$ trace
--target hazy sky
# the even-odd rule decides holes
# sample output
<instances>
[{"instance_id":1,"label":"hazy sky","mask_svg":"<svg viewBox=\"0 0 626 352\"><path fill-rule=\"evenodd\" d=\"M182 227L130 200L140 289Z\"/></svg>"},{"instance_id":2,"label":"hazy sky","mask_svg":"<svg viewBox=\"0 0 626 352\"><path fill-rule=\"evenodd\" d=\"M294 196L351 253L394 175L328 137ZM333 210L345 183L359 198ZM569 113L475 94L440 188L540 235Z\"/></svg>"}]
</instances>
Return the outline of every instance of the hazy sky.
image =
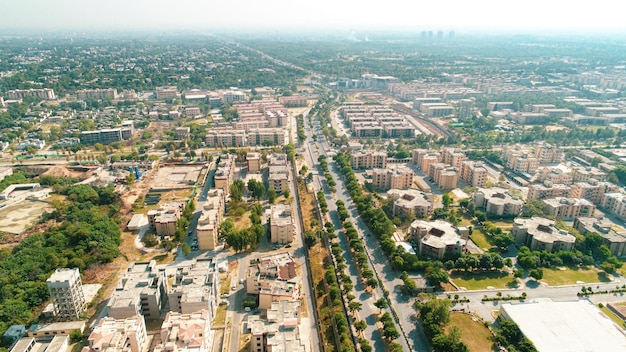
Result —
<instances>
[{"instance_id":1,"label":"hazy sky","mask_svg":"<svg viewBox=\"0 0 626 352\"><path fill-rule=\"evenodd\" d=\"M397 26L448 30L466 28L491 28L573 30L597 30L626 31L626 23L621 6L613 0L580 1L532 0L505 1L499 0L429 0L425 1L395 0L372 1L368 0L201 0L0 0L0 28L45 28L98 30L137 29L179 29L223 27L230 28L266 27L308 28L329 26L350 29Z\"/></svg>"}]
</instances>

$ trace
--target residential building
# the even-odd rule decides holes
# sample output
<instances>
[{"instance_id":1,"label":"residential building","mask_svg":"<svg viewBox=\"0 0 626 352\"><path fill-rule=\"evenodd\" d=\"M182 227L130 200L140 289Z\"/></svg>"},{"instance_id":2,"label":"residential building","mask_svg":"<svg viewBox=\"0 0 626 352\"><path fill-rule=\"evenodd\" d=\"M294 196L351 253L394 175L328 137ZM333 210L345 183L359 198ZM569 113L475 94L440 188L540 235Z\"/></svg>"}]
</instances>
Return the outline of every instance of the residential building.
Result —
<instances>
[{"instance_id":1,"label":"residential building","mask_svg":"<svg viewBox=\"0 0 626 352\"><path fill-rule=\"evenodd\" d=\"M207 146L212 148L233 147L239 147L247 145L247 141L246 134L244 130L231 129L225 129L222 128L218 129L208 129L206 138L205 136L205 141Z\"/></svg>"},{"instance_id":2,"label":"residential building","mask_svg":"<svg viewBox=\"0 0 626 352\"><path fill-rule=\"evenodd\" d=\"M160 319L162 310L166 307L167 301L167 290L165 272L157 269L155 260L148 262L135 262L131 263L120 279L108 302L107 307L108 315L113 318L118 319L125 319L140 315L147 320L156 320Z\"/></svg>"},{"instance_id":3,"label":"residential building","mask_svg":"<svg viewBox=\"0 0 626 352\"><path fill-rule=\"evenodd\" d=\"M147 214L149 226L156 230L156 234L164 238L168 236L171 237L175 235L177 226L176 225L178 220L181 216L185 205L184 202L172 202L163 205L157 210L150 210Z\"/></svg>"},{"instance_id":4,"label":"residential building","mask_svg":"<svg viewBox=\"0 0 626 352\"><path fill-rule=\"evenodd\" d=\"M197 224L196 230L198 242L198 249L203 250L215 250L218 242L219 226L222 221L225 206L224 193L223 189L213 189L208 192L207 199L202 209L202 214L201 214Z\"/></svg>"},{"instance_id":5,"label":"residential building","mask_svg":"<svg viewBox=\"0 0 626 352\"><path fill-rule=\"evenodd\" d=\"M204 310L189 313L168 312L161 327L160 336L160 343L155 346L153 352L211 352L213 347L214 339L214 333L211 329L211 316L208 311Z\"/></svg>"},{"instance_id":6,"label":"residential building","mask_svg":"<svg viewBox=\"0 0 626 352\"><path fill-rule=\"evenodd\" d=\"M537 172L536 177L537 181L546 183L570 185L573 179L572 176L571 169L561 164L554 167L546 167L540 168Z\"/></svg>"},{"instance_id":7,"label":"residential building","mask_svg":"<svg viewBox=\"0 0 626 352\"><path fill-rule=\"evenodd\" d=\"M28 328L27 333L27 337L42 338L48 338L59 335L69 335L73 332L77 330L83 333L86 327L86 321L69 321L67 322L41 323L32 325Z\"/></svg>"},{"instance_id":8,"label":"residential building","mask_svg":"<svg viewBox=\"0 0 626 352\"><path fill-rule=\"evenodd\" d=\"M250 352L275 352L279 351L300 352L310 352L312 347L305 334L303 337L300 327L300 301L280 301L278 302L273 302L267 310L265 321L260 315L249 315L246 325L250 334Z\"/></svg>"},{"instance_id":9,"label":"residential building","mask_svg":"<svg viewBox=\"0 0 626 352\"><path fill-rule=\"evenodd\" d=\"M271 206L270 231L270 239L271 243L288 243L292 242L295 235L295 227L292 215L291 204L276 204Z\"/></svg>"},{"instance_id":10,"label":"residential building","mask_svg":"<svg viewBox=\"0 0 626 352\"><path fill-rule=\"evenodd\" d=\"M17 89L8 91L6 96L10 99L23 99L33 97L39 98L45 100L55 100L56 98L55 94L53 89L47 88L41 89L29 89L25 90Z\"/></svg>"},{"instance_id":11,"label":"residential building","mask_svg":"<svg viewBox=\"0 0 626 352\"><path fill-rule=\"evenodd\" d=\"M106 145L124 140L129 140L132 136L132 130L128 128L113 128L111 129L104 129L92 131L82 131L79 136L81 144L88 145L93 145L98 143Z\"/></svg>"},{"instance_id":12,"label":"residential building","mask_svg":"<svg viewBox=\"0 0 626 352\"><path fill-rule=\"evenodd\" d=\"M70 340L70 336L67 334L62 334L51 337L41 338L37 339L32 337L25 337L18 340L10 350L10 352L31 352L40 351L61 352L65 352L69 350Z\"/></svg>"},{"instance_id":13,"label":"residential building","mask_svg":"<svg viewBox=\"0 0 626 352\"><path fill-rule=\"evenodd\" d=\"M541 184L530 184L529 187L527 198L528 201L535 200L540 200L559 197L569 197L571 191L571 187L563 184L553 184L548 186Z\"/></svg>"},{"instance_id":14,"label":"residential building","mask_svg":"<svg viewBox=\"0 0 626 352\"><path fill-rule=\"evenodd\" d=\"M213 259L197 259L189 264L185 264L177 267L175 272L168 282L168 300L170 312L177 312L183 314L190 314L194 312L202 311L206 312L209 320L214 318L217 307L217 301L219 292L218 275Z\"/></svg>"},{"instance_id":15,"label":"residential building","mask_svg":"<svg viewBox=\"0 0 626 352\"><path fill-rule=\"evenodd\" d=\"M496 187L489 188L479 188L474 192L472 200L477 208L484 209L486 214L501 216L514 216L519 215L522 211L524 201L518 197L512 196L507 189Z\"/></svg>"},{"instance_id":16,"label":"residential building","mask_svg":"<svg viewBox=\"0 0 626 352\"><path fill-rule=\"evenodd\" d=\"M78 320L87 307L83 290L79 269L75 268L71 269L67 268L55 269L55 271L46 281L54 309L54 315L58 318L69 320Z\"/></svg>"},{"instance_id":17,"label":"residential building","mask_svg":"<svg viewBox=\"0 0 626 352\"><path fill-rule=\"evenodd\" d=\"M386 168L387 164L387 153L383 152L365 151L367 152L358 152L352 154L352 161L351 161L353 170L359 169Z\"/></svg>"},{"instance_id":18,"label":"residential building","mask_svg":"<svg viewBox=\"0 0 626 352\"><path fill-rule=\"evenodd\" d=\"M286 107L290 108L293 107L305 107L308 105L306 96L299 96L295 95L297 96L282 96L278 98L279 102Z\"/></svg>"},{"instance_id":19,"label":"residential building","mask_svg":"<svg viewBox=\"0 0 626 352\"><path fill-rule=\"evenodd\" d=\"M467 158L464 152L461 151L454 148L442 148L442 162L454 167L461 168L463 163Z\"/></svg>"},{"instance_id":20,"label":"residential building","mask_svg":"<svg viewBox=\"0 0 626 352\"><path fill-rule=\"evenodd\" d=\"M261 168L261 154L256 152L248 152L246 155L246 159L249 173L255 173L260 172Z\"/></svg>"},{"instance_id":21,"label":"residential building","mask_svg":"<svg viewBox=\"0 0 626 352\"><path fill-rule=\"evenodd\" d=\"M440 260L446 258L460 255L464 250L467 240L467 234L461 234L457 228L448 222L439 219L434 221L416 220L410 226L410 234L413 241L418 243L419 247L419 255L423 257L435 258Z\"/></svg>"},{"instance_id":22,"label":"residential building","mask_svg":"<svg viewBox=\"0 0 626 352\"><path fill-rule=\"evenodd\" d=\"M479 162L467 160L462 162L460 178L469 185L473 187L484 187L487 181L488 177L488 170L484 167L482 162Z\"/></svg>"},{"instance_id":23,"label":"residential building","mask_svg":"<svg viewBox=\"0 0 626 352\"><path fill-rule=\"evenodd\" d=\"M626 255L626 229L605 218L583 217L577 217L574 222L573 227L579 231L583 235L592 232L599 234L603 239L604 244L610 249L612 255L620 257Z\"/></svg>"},{"instance_id":24,"label":"residential building","mask_svg":"<svg viewBox=\"0 0 626 352\"><path fill-rule=\"evenodd\" d=\"M164 86L160 87L156 87L156 98L159 99L166 99L177 98L179 93L176 86Z\"/></svg>"},{"instance_id":25,"label":"residential building","mask_svg":"<svg viewBox=\"0 0 626 352\"><path fill-rule=\"evenodd\" d=\"M256 129L251 129L247 134L247 146L283 146L288 144L288 131L282 128L258 128Z\"/></svg>"},{"instance_id":26,"label":"residential building","mask_svg":"<svg viewBox=\"0 0 626 352\"><path fill-rule=\"evenodd\" d=\"M102 89L85 89L76 91L76 95L77 99L84 100L90 99L105 100L112 100L117 99L118 94L117 89L113 88L104 88Z\"/></svg>"},{"instance_id":27,"label":"residential building","mask_svg":"<svg viewBox=\"0 0 626 352\"><path fill-rule=\"evenodd\" d=\"M576 239L576 237L566 231L557 228L554 221L540 217L534 216L530 218L515 218L514 225L510 233L513 237L516 244L526 246L533 250L545 250L549 252L554 252L562 250L573 250Z\"/></svg>"},{"instance_id":28,"label":"residential building","mask_svg":"<svg viewBox=\"0 0 626 352\"><path fill-rule=\"evenodd\" d=\"M188 107L183 111L185 111L185 115L188 117L196 118L202 115L200 108L196 107Z\"/></svg>"},{"instance_id":29,"label":"residential building","mask_svg":"<svg viewBox=\"0 0 626 352\"><path fill-rule=\"evenodd\" d=\"M259 294L259 308L263 309L267 309L272 305L270 303L285 300L295 300L299 299L299 285L300 281L296 272L296 264L294 260L288 252L284 252L279 254L266 256L259 259L256 267L250 271L246 280L246 292L249 294Z\"/></svg>"},{"instance_id":30,"label":"residential building","mask_svg":"<svg viewBox=\"0 0 626 352\"><path fill-rule=\"evenodd\" d=\"M241 91L237 90L229 90L222 93L224 103L229 104L231 104L235 102L243 102L247 101L247 97L245 93Z\"/></svg>"},{"instance_id":31,"label":"residential building","mask_svg":"<svg viewBox=\"0 0 626 352\"><path fill-rule=\"evenodd\" d=\"M289 188L289 169L287 155L283 153L275 153L269 157L268 164L268 185L269 189L273 189L277 193L281 193Z\"/></svg>"},{"instance_id":32,"label":"residential building","mask_svg":"<svg viewBox=\"0 0 626 352\"><path fill-rule=\"evenodd\" d=\"M382 190L397 189L406 189L411 188L413 182L414 172L407 168L400 168L392 170L388 169L377 169L379 168L373 170L372 177L372 183L374 188Z\"/></svg>"},{"instance_id":33,"label":"residential building","mask_svg":"<svg viewBox=\"0 0 626 352\"><path fill-rule=\"evenodd\" d=\"M601 204L602 208L618 216L623 219L626 219L626 194L615 192L617 193L607 193L603 196Z\"/></svg>"},{"instance_id":34,"label":"residential building","mask_svg":"<svg viewBox=\"0 0 626 352\"><path fill-rule=\"evenodd\" d=\"M190 127L177 127L176 129L175 127L174 134L175 138L179 140L184 140L189 138L190 136Z\"/></svg>"},{"instance_id":35,"label":"residential building","mask_svg":"<svg viewBox=\"0 0 626 352\"><path fill-rule=\"evenodd\" d=\"M149 346L145 322L143 315L135 315L130 317L117 319L112 317L105 317L99 320L98 324L94 327L88 339L89 346L83 347L82 352L100 352L104 351L111 352L148 352Z\"/></svg>"},{"instance_id":36,"label":"residential building","mask_svg":"<svg viewBox=\"0 0 626 352\"><path fill-rule=\"evenodd\" d=\"M567 220L572 220L577 217L581 216L592 217L595 211L595 205L586 199L576 198L556 197L558 198L544 199L543 202L546 215L554 216L555 218Z\"/></svg>"},{"instance_id":37,"label":"residential building","mask_svg":"<svg viewBox=\"0 0 626 352\"><path fill-rule=\"evenodd\" d=\"M582 182L587 181L591 179L594 179L598 181L606 181L607 176L608 176L606 172L602 171L597 168L589 166L585 167L581 166L579 167L572 167L572 176L573 182Z\"/></svg>"},{"instance_id":38,"label":"residential building","mask_svg":"<svg viewBox=\"0 0 626 352\"><path fill-rule=\"evenodd\" d=\"M393 209L393 216L405 216L419 218L424 218L430 215L433 210L433 195L429 193L428 194L414 189L402 190L392 189L387 192L388 198L394 200Z\"/></svg>"},{"instance_id":39,"label":"residential building","mask_svg":"<svg viewBox=\"0 0 626 352\"><path fill-rule=\"evenodd\" d=\"M574 184L571 189L570 196L574 198L582 198L587 200L595 204L600 204L602 200L605 193L613 193L619 191L619 186L608 182L599 182L591 178L588 182L579 182Z\"/></svg>"},{"instance_id":40,"label":"residential building","mask_svg":"<svg viewBox=\"0 0 626 352\"><path fill-rule=\"evenodd\" d=\"M232 184L235 166L235 156L231 154L223 154L219 157L216 171L214 175L214 187L217 189L222 189L226 195L228 195L230 186Z\"/></svg>"}]
</instances>

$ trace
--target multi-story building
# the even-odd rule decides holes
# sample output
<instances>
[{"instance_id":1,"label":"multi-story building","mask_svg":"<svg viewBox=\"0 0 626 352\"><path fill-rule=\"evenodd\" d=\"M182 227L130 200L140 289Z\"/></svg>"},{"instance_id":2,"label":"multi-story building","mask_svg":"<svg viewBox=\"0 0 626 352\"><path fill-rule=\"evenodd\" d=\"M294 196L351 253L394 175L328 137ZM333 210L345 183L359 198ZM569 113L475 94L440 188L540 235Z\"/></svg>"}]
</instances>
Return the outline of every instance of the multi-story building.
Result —
<instances>
[{"instance_id":1,"label":"multi-story building","mask_svg":"<svg viewBox=\"0 0 626 352\"><path fill-rule=\"evenodd\" d=\"M196 107L189 107L185 108L185 115L188 117L194 117L192 118L198 117L202 115L200 108Z\"/></svg>"},{"instance_id":2,"label":"multi-story building","mask_svg":"<svg viewBox=\"0 0 626 352\"><path fill-rule=\"evenodd\" d=\"M594 179L598 181L606 181L607 176L608 176L606 172L602 171L597 168L589 166L587 167L579 166L581 167L572 167L572 176L573 182L582 182L587 181L591 179Z\"/></svg>"},{"instance_id":3,"label":"multi-story building","mask_svg":"<svg viewBox=\"0 0 626 352\"><path fill-rule=\"evenodd\" d=\"M126 127L121 128L104 129L92 131L82 131L79 137L82 145L92 145L98 143L106 145L124 140L129 140L132 136L132 129Z\"/></svg>"},{"instance_id":4,"label":"multi-story building","mask_svg":"<svg viewBox=\"0 0 626 352\"><path fill-rule=\"evenodd\" d=\"M400 168L396 169L373 169L372 176L372 183L374 188L382 190L397 189L406 189L411 188L413 182L414 172L407 168Z\"/></svg>"},{"instance_id":5,"label":"multi-story building","mask_svg":"<svg viewBox=\"0 0 626 352\"><path fill-rule=\"evenodd\" d=\"M529 247L532 250L545 250L549 252L553 252L561 250L573 250L576 239L576 237L566 231L557 228L554 221L540 217L534 216L530 218L516 218L510 234L514 237L515 243Z\"/></svg>"},{"instance_id":6,"label":"multi-story building","mask_svg":"<svg viewBox=\"0 0 626 352\"><path fill-rule=\"evenodd\" d=\"M592 179L587 182L579 182L574 184L571 189L570 197L577 198L582 198L587 200L595 204L600 204L602 200L605 193L613 193L619 191L619 186L608 182L599 182Z\"/></svg>"},{"instance_id":7,"label":"multi-story building","mask_svg":"<svg viewBox=\"0 0 626 352\"><path fill-rule=\"evenodd\" d=\"M284 129L280 128L260 128L256 129L251 129L247 134L247 146L283 146L287 144L289 140L288 137L288 131Z\"/></svg>"},{"instance_id":8,"label":"multi-story building","mask_svg":"<svg viewBox=\"0 0 626 352\"><path fill-rule=\"evenodd\" d=\"M235 156L230 154L222 154L219 158L216 171L214 175L214 187L217 189L222 189L226 195L228 195L230 186L233 180L234 171L235 167Z\"/></svg>"},{"instance_id":9,"label":"multi-story building","mask_svg":"<svg viewBox=\"0 0 626 352\"><path fill-rule=\"evenodd\" d=\"M471 161L467 160L467 161L462 162L461 171L461 179L473 187L484 187L487 181L488 177L488 170L484 167L482 162Z\"/></svg>"},{"instance_id":10,"label":"multi-story building","mask_svg":"<svg viewBox=\"0 0 626 352\"><path fill-rule=\"evenodd\" d=\"M261 169L261 154L256 152L250 152L246 154L246 159L249 173L256 173L260 171Z\"/></svg>"},{"instance_id":11,"label":"multi-story building","mask_svg":"<svg viewBox=\"0 0 626 352\"><path fill-rule=\"evenodd\" d=\"M522 199L513 196L504 188L493 187L491 188L480 188L475 191L472 199L477 208L485 209L485 213L500 216L507 216L518 215L521 213L524 203Z\"/></svg>"},{"instance_id":12,"label":"multi-story building","mask_svg":"<svg viewBox=\"0 0 626 352\"><path fill-rule=\"evenodd\" d=\"M568 185L572 183L572 174L570 169L561 164L556 167L544 167L539 169L536 175L537 181L547 183Z\"/></svg>"},{"instance_id":13,"label":"multi-story building","mask_svg":"<svg viewBox=\"0 0 626 352\"><path fill-rule=\"evenodd\" d=\"M76 91L77 99L84 100L89 99L108 100L112 100L117 99L118 94L116 88L105 88L103 89L85 89Z\"/></svg>"},{"instance_id":14,"label":"multi-story building","mask_svg":"<svg viewBox=\"0 0 626 352\"><path fill-rule=\"evenodd\" d=\"M443 148L442 153L442 162L452 166L460 169L462 166L462 164L467 158L464 152L457 150L454 148Z\"/></svg>"},{"instance_id":15,"label":"multi-story building","mask_svg":"<svg viewBox=\"0 0 626 352\"><path fill-rule=\"evenodd\" d=\"M307 98L304 96L282 96L278 98L280 103L286 107L306 107L308 103L307 102Z\"/></svg>"},{"instance_id":16,"label":"multi-story building","mask_svg":"<svg viewBox=\"0 0 626 352\"><path fill-rule=\"evenodd\" d=\"M124 319L133 317L137 315L141 315L147 320L156 320L160 319L162 310L166 307L167 301L167 289L165 272L156 268L156 261L153 260L149 262L135 262L131 263L120 279L115 290L112 294L107 305L107 311L109 316L116 319Z\"/></svg>"},{"instance_id":17,"label":"multi-story building","mask_svg":"<svg viewBox=\"0 0 626 352\"><path fill-rule=\"evenodd\" d=\"M164 86L160 87L156 87L156 98L159 99L166 99L177 98L179 94L176 86Z\"/></svg>"},{"instance_id":18,"label":"multi-story building","mask_svg":"<svg viewBox=\"0 0 626 352\"><path fill-rule=\"evenodd\" d=\"M208 319L212 320L215 315L219 290L218 281L218 275L213 259L197 259L191 263L177 267L175 272L168 282L168 299L170 311L185 314L201 311L205 311L208 315Z\"/></svg>"},{"instance_id":19,"label":"multi-story building","mask_svg":"<svg viewBox=\"0 0 626 352\"><path fill-rule=\"evenodd\" d=\"M288 351L291 352L311 352L311 344L300 331L300 301L285 301L273 302L266 312L266 321L259 315L249 315L246 326L249 330L250 336L250 352L256 352Z\"/></svg>"},{"instance_id":20,"label":"multi-story building","mask_svg":"<svg viewBox=\"0 0 626 352\"><path fill-rule=\"evenodd\" d=\"M579 231L583 236L590 232L596 233L602 236L604 244L610 249L612 255L620 257L626 255L626 231L624 228L605 218L600 219L593 217L577 217L574 222L573 227Z\"/></svg>"},{"instance_id":21,"label":"multi-story building","mask_svg":"<svg viewBox=\"0 0 626 352\"><path fill-rule=\"evenodd\" d=\"M410 225L410 233L413 241L419 243L419 252L420 256L431 258L435 258L440 260L449 257L459 256L464 250L467 240L467 235L459 232L452 224L442 220L429 221L417 220Z\"/></svg>"},{"instance_id":22,"label":"multi-story building","mask_svg":"<svg viewBox=\"0 0 626 352\"><path fill-rule=\"evenodd\" d=\"M561 197L569 197L571 191L571 187L567 185L561 184L555 184L548 186L541 184L531 184L528 191L527 200L541 200L550 198Z\"/></svg>"},{"instance_id":23,"label":"multi-story building","mask_svg":"<svg viewBox=\"0 0 626 352\"><path fill-rule=\"evenodd\" d=\"M617 193L607 193L603 196L601 204L602 208L618 216L623 219L626 219L626 194L615 192Z\"/></svg>"},{"instance_id":24,"label":"multi-story building","mask_svg":"<svg viewBox=\"0 0 626 352\"><path fill-rule=\"evenodd\" d=\"M174 129L174 135L176 139L180 140L184 140L189 138L190 136L190 127L178 127Z\"/></svg>"},{"instance_id":25,"label":"multi-story building","mask_svg":"<svg viewBox=\"0 0 626 352\"><path fill-rule=\"evenodd\" d=\"M455 167L447 167L440 170L436 170L435 175L435 179L434 179L440 190L449 190L457 188L458 178L458 169Z\"/></svg>"},{"instance_id":26,"label":"multi-story building","mask_svg":"<svg viewBox=\"0 0 626 352\"><path fill-rule=\"evenodd\" d=\"M215 189L208 192L207 199L202 209L202 213L198 221L196 229L198 244L198 248L201 250L213 250L217 247L219 230L219 225L221 224L223 216L225 202L224 197L224 191L221 189Z\"/></svg>"},{"instance_id":27,"label":"multi-story building","mask_svg":"<svg viewBox=\"0 0 626 352\"><path fill-rule=\"evenodd\" d=\"M214 335L211 329L211 317L208 311L204 310L188 313L168 312L161 326L160 335L160 343L155 346L152 352L208 352L212 351Z\"/></svg>"},{"instance_id":28,"label":"multi-story building","mask_svg":"<svg viewBox=\"0 0 626 352\"><path fill-rule=\"evenodd\" d=\"M237 90L229 90L222 93L224 103L229 104L231 104L235 102L243 102L247 101L247 97L245 93L241 91Z\"/></svg>"},{"instance_id":29,"label":"multi-story building","mask_svg":"<svg viewBox=\"0 0 626 352\"><path fill-rule=\"evenodd\" d=\"M149 346L145 322L143 315L135 315L124 318L105 317L99 320L98 324L94 327L88 339L89 345L82 348L82 352L99 352L103 351L112 352L148 352Z\"/></svg>"},{"instance_id":30,"label":"multi-story building","mask_svg":"<svg viewBox=\"0 0 626 352\"><path fill-rule=\"evenodd\" d=\"M174 236L177 228L176 224L181 217L184 206L184 202L173 202L163 205L159 210L150 210L147 214L149 225L156 230L156 234L162 238Z\"/></svg>"},{"instance_id":31,"label":"multi-story building","mask_svg":"<svg viewBox=\"0 0 626 352\"><path fill-rule=\"evenodd\" d=\"M297 277L295 262L289 253L285 252L280 254L263 257L259 259L258 264L254 269L250 271L246 281L246 292L249 294L259 294L259 308L263 309L267 309L272 305L270 303L285 300L297 300L299 296L299 280Z\"/></svg>"},{"instance_id":32,"label":"multi-story building","mask_svg":"<svg viewBox=\"0 0 626 352\"><path fill-rule=\"evenodd\" d=\"M433 195L424 193L415 189L401 190L391 189L387 193L388 198L394 200L393 211L393 216L406 216L418 218L424 218L431 214L433 210Z\"/></svg>"},{"instance_id":33,"label":"multi-story building","mask_svg":"<svg viewBox=\"0 0 626 352\"><path fill-rule=\"evenodd\" d=\"M78 268L66 269L57 269L46 281L54 309L54 315L59 318L67 320L78 320L80 316L85 310L87 305L85 300L80 273Z\"/></svg>"},{"instance_id":34,"label":"multi-story building","mask_svg":"<svg viewBox=\"0 0 626 352\"><path fill-rule=\"evenodd\" d=\"M13 90L9 90L7 93L7 98L12 99L22 99L29 98L33 97L38 98L45 100L55 100L56 98L55 94L53 89L47 88L41 89L31 89L23 90L19 89Z\"/></svg>"},{"instance_id":35,"label":"multi-story building","mask_svg":"<svg viewBox=\"0 0 626 352\"><path fill-rule=\"evenodd\" d=\"M291 205L287 204L277 204L271 206L270 231L270 241L273 243L288 243L292 242L295 234L295 228L292 213Z\"/></svg>"},{"instance_id":36,"label":"multi-story building","mask_svg":"<svg viewBox=\"0 0 626 352\"><path fill-rule=\"evenodd\" d=\"M287 155L282 153L276 153L269 157L268 166L268 185L269 189L273 189L277 193L281 193L289 188L289 169Z\"/></svg>"},{"instance_id":37,"label":"multi-story building","mask_svg":"<svg viewBox=\"0 0 626 352\"><path fill-rule=\"evenodd\" d=\"M558 198L545 199L543 200L545 213L559 219L571 220L579 216L588 217L593 216L595 209L595 205L586 199L576 198L556 197Z\"/></svg>"},{"instance_id":38,"label":"multi-story building","mask_svg":"<svg viewBox=\"0 0 626 352\"><path fill-rule=\"evenodd\" d=\"M229 129L211 129L207 130L207 136L205 137L205 141L207 146L212 148L231 147L239 147L247 145L247 141L246 134L244 130Z\"/></svg>"},{"instance_id":39,"label":"multi-story building","mask_svg":"<svg viewBox=\"0 0 626 352\"><path fill-rule=\"evenodd\" d=\"M351 161L353 169L359 169L386 168L387 164L387 154L384 152L379 152L368 151L364 152L358 152L352 154L352 161Z\"/></svg>"}]
</instances>

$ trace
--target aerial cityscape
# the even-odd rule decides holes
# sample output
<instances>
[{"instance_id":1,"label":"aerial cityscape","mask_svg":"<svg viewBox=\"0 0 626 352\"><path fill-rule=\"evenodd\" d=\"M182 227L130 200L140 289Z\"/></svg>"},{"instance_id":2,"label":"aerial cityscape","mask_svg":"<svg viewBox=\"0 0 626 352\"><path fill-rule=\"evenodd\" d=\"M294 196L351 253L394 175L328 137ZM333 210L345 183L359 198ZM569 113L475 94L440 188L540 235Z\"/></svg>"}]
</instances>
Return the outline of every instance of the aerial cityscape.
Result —
<instances>
[{"instance_id":1,"label":"aerial cityscape","mask_svg":"<svg viewBox=\"0 0 626 352\"><path fill-rule=\"evenodd\" d=\"M130 2L121 14L70 0L59 8L34 0L8 5L10 16L0 29L0 352L227 352L470 351L549 352L626 351L626 43L622 27L612 22L556 23L524 27L521 19L498 20L474 26L461 13L469 8L459 2L446 20L437 4L425 6L419 14L438 13L413 26L410 12L394 14L387 8L357 8L349 20L342 16L354 2L341 4L322 22L321 9L271 1L274 10L240 0L241 16L209 20L219 11L234 11L222 0L211 6L187 0L175 7L160 0L142 14L142 1ZM41 6L27 24L25 14L35 2ZM571 17L586 15L572 8Z\"/></svg>"}]
</instances>

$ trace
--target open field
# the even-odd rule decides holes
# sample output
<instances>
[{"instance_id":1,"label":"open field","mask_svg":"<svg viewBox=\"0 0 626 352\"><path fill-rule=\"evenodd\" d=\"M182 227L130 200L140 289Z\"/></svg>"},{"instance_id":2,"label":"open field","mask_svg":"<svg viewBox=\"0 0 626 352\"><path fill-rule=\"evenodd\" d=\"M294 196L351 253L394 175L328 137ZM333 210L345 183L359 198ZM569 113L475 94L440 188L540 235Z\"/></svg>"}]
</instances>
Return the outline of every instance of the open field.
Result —
<instances>
[{"instance_id":1,"label":"open field","mask_svg":"<svg viewBox=\"0 0 626 352\"><path fill-rule=\"evenodd\" d=\"M461 340L469 347L469 351L476 352L492 352L494 347L490 339L492 335L488 328L484 326L482 322L468 314L454 312L450 314L450 324L445 328L446 332L449 332L450 328L454 326L458 327L461 331Z\"/></svg>"},{"instance_id":2,"label":"open field","mask_svg":"<svg viewBox=\"0 0 626 352\"><path fill-rule=\"evenodd\" d=\"M45 212L53 211L53 207L46 201L32 200L25 200L5 207L0 210L0 232L3 232L11 234L19 234L23 232L33 225L41 216Z\"/></svg>"},{"instance_id":3,"label":"open field","mask_svg":"<svg viewBox=\"0 0 626 352\"><path fill-rule=\"evenodd\" d=\"M164 166L159 168L151 186L156 189L177 189L192 188L195 184L203 167L202 165L191 165L187 166L179 165L174 166Z\"/></svg>"},{"instance_id":4,"label":"open field","mask_svg":"<svg viewBox=\"0 0 626 352\"><path fill-rule=\"evenodd\" d=\"M543 269L543 277L542 281L552 286L574 284L581 282L586 283L609 282L610 280L605 272L599 270L594 268L573 268L550 269Z\"/></svg>"},{"instance_id":5,"label":"open field","mask_svg":"<svg viewBox=\"0 0 626 352\"><path fill-rule=\"evenodd\" d=\"M486 250L495 247L489 243L487 236L483 231L478 229L474 229L471 236L470 237L473 242L480 248Z\"/></svg>"},{"instance_id":6,"label":"open field","mask_svg":"<svg viewBox=\"0 0 626 352\"><path fill-rule=\"evenodd\" d=\"M483 272L479 271L471 272L453 271L450 275L450 280L454 282L460 289L462 287L468 290L475 290L486 289L490 287L501 289L508 288L513 288L518 286L518 282L516 280L510 273L502 271L487 271Z\"/></svg>"}]
</instances>

